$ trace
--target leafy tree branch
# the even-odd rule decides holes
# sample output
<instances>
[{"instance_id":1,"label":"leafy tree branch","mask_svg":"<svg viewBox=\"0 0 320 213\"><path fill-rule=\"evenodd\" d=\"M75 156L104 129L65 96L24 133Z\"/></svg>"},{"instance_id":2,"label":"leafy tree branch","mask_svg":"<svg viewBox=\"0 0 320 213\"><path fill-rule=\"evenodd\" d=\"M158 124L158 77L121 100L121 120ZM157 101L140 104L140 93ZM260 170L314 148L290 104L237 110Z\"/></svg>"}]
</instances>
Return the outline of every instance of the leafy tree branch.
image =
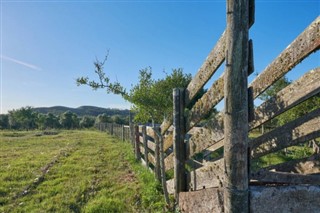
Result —
<instances>
[{"instance_id":1,"label":"leafy tree branch","mask_svg":"<svg viewBox=\"0 0 320 213\"><path fill-rule=\"evenodd\" d=\"M182 69L173 69L171 74L166 74L165 78L155 80L152 76L152 68L148 67L139 71L139 83L133 86L128 92L119 82L111 82L109 78L104 71L104 66L108 58L108 53L103 61L96 60L94 63L95 70L94 71L98 78L98 80L91 80L87 77L81 77L77 79L77 85L86 85L95 90L100 89L106 89L106 93L110 93L120 95L126 100L133 104L132 108L135 112L135 120L142 122L154 121L160 123L162 122L163 118L170 116L172 112L172 92L173 88L182 87L186 87L191 80L191 74L184 74Z\"/></svg>"}]
</instances>

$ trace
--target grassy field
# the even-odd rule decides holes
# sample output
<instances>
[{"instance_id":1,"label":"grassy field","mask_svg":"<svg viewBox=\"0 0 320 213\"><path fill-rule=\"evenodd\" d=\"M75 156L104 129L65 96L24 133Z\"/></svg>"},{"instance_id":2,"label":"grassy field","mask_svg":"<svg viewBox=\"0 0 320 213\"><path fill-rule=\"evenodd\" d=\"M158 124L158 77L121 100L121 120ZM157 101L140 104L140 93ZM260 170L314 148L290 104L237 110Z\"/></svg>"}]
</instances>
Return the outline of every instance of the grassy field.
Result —
<instances>
[{"instance_id":1,"label":"grassy field","mask_svg":"<svg viewBox=\"0 0 320 213\"><path fill-rule=\"evenodd\" d=\"M153 175L135 161L130 143L122 142L104 133L93 131L62 131L55 134L44 134L40 132L18 132L0 131L0 212L162 212L165 205L160 190L160 185L154 181Z\"/></svg>"}]
</instances>

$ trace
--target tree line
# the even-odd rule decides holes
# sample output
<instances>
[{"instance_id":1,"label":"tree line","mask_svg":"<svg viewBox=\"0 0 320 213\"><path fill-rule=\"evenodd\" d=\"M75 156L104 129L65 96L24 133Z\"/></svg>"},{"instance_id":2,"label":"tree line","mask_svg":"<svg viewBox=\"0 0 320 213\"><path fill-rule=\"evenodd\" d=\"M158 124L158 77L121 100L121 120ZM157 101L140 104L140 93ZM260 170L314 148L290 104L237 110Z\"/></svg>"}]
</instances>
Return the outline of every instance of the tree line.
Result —
<instances>
[{"instance_id":1,"label":"tree line","mask_svg":"<svg viewBox=\"0 0 320 213\"><path fill-rule=\"evenodd\" d=\"M27 106L9 111L7 114L0 114L0 129L26 130L30 130L39 129L43 130L46 129L67 129L90 128L101 123L106 123L129 124L129 116L124 116L116 115L110 116L105 113L101 114L97 116L79 116L71 111L67 111L58 115L54 115L53 113L49 113L45 114L37 112L31 107Z\"/></svg>"}]
</instances>

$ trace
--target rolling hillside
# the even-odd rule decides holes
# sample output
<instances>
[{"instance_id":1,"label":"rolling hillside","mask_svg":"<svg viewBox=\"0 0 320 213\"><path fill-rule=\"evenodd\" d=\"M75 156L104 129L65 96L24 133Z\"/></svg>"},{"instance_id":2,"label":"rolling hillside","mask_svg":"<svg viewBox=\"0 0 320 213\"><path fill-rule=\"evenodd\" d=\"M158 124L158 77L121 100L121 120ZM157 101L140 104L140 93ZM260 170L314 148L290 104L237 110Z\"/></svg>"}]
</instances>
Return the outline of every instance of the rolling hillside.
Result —
<instances>
[{"instance_id":1,"label":"rolling hillside","mask_svg":"<svg viewBox=\"0 0 320 213\"><path fill-rule=\"evenodd\" d=\"M34 110L40 113L46 114L48 113L52 113L55 115L59 115L67 111L70 111L78 115L79 116L89 115L92 116L97 116L97 115L105 113L110 116L115 115L128 116L129 114L129 110L125 109L126 110L116 109L104 108L92 106L81 106L77 108L73 108L62 106L54 106L52 107L42 107L34 108Z\"/></svg>"}]
</instances>

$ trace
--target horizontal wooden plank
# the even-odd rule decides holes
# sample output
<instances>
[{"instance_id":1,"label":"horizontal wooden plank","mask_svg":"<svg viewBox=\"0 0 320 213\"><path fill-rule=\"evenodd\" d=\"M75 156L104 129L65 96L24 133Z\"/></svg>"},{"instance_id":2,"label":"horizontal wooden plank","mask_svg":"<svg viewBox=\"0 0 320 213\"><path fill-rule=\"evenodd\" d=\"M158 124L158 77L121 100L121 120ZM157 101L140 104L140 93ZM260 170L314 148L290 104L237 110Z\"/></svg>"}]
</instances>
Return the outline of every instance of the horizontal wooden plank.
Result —
<instances>
[{"instance_id":1,"label":"horizontal wooden plank","mask_svg":"<svg viewBox=\"0 0 320 213\"><path fill-rule=\"evenodd\" d=\"M172 116L164 120L160 127L161 131L161 134L164 135L168 129L172 126L173 122Z\"/></svg>"},{"instance_id":2,"label":"horizontal wooden plank","mask_svg":"<svg viewBox=\"0 0 320 213\"><path fill-rule=\"evenodd\" d=\"M174 166L174 154L172 153L164 159L165 167L165 171L167 171L173 168Z\"/></svg>"},{"instance_id":3,"label":"horizontal wooden plank","mask_svg":"<svg viewBox=\"0 0 320 213\"><path fill-rule=\"evenodd\" d=\"M154 152L155 150L155 143L149 140L147 140L147 142L148 148ZM142 146L143 144L143 136L139 136L139 140L141 144Z\"/></svg>"},{"instance_id":4,"label":"horizontal wooden plank","mask_svg":"<svg viewBox=\"0 0 320 213\"><path fill-rule=\"evenodd\" d=\"M251 158L254 159L270 153L278 151L284 148L302 143L320 136L320 108L319 108L293 121L288 123L285 125L275 129L261 136L250 141L249 144L251 151Z\"/></svg>"},{"instance_id":5,"label":"horizontal wooden plank","mask_svg":"<svg viewBox=\"0 0 320 213\"><path fill-rule=\"evenodd\" d=\"M188 178L189 186L190 190L197 190L205 188L218 187L222 187L224 180L224 160L223 158L219 160L214 162L210 162L206 163L206 165L189 173L188 174Z\"/></svg>"},{"instance_id":6,"label":"horizontal wooden plank","mask_svg":"<svg viewBox=\"0 0 320 213\"><path fill-rule=\"evenodd\" d=\"M248 86L253 87L254 97L258 96L274 83L304 59L312 53L320 48L320 15L288 46L263 72L258 75L256 79Z\"/></svg>"},{"instance_id":7,"label":"horizontal wooden plank","mask_svg":"<svg viewBox=\"0 0 320 213\"><path fill-rule=\"evenodd\" d=\"M293 173L306 174L310 174L319 173L320 175L320 154L315 154L313 155L305 158L293 160L278 164L269 166L261 169L262 170L261 171L266 170L270 171L271 170L276 171ZM259 172L260 170L255 172L253 173L255 173Z\"/></svg>"},{"instance_id":8,"label":"horizontal wooden plank","mask_svg":"<svg viewBox=\"0 0 320 213\"><path fill-rule=\"evenodd\" d=\"M148 155L148 159L149 163L153 163L151 164L155 165L156 161L154 156L149 152ZM141 154L142 154L146 153L144 152L145 150L143 146L141 144L140 149ZM141 158L143 157L142 155Z\"/></svg>"},{"instance_id":9,"label":"horizontal wooden plank","mask_svg":"<svg viewBox=\"0 0 320 213\"><path fill-rule=\"evenodd\" d=\"M196 95L207 82L208 82L212 75L213 75L223 62L225 58L226 40L225 42L226 36L226 32L223 32L223 33L218 41L214 47L209 54L205 61L191 81L187 87L186 92L186 101L185 99L186 106L191 102Z\"/></svg>"},{"instance_id":10,"label":"horizontal wooden plank","mask_svg":"<svg viewBox=\"0 0 320 213\"><path fill-rule=\"evenodd\" d=\"M223 189L217 188L207 188L209 189L198 190L200 191L183 192L179 193L179 208L180 212L194 213L205 212L224 212L223 209Z\"/></svg>"},{"instance_id":11,"label":"horizontal wooden plank","mask_svg":"<svg viewBox=\"0 0 320 213\"><path fill-rule=\"evenodd\" d=\"M262 105L255 109L255 120L251 122L249 128L251 129L255 128L269 120L274 117L282 113L286 110L302 102L320 92L320 68L317 68L310 71L298 80L294 82L284 89L279 92L275 97L263 103ZM212 121L210 121L209 125L205 125L205 128L194 132L195 138L191 137L189 149L190 149L190 153L189 157L207 148L206 155L222 147L224 143L223 139L224 137L223 132L223 120L222 113L219 113L214 119L220 121L215 123ZM194 149L194 152L191 150Z\"/></svg>"},{"instance_id":12,"label":"horizontal wooden plank","mask_svg":"<svg viewBox=\"0 0 320 213\"><path fill-rule=\"evenodd\" d=\"M173 146L173 129L172 127L172 131L171 131L166 135L163 137L164 148L164 152L165 152L170 148Z\"/></svg>"},{"instance_id":13,"label":"horizontal wooden plank","mask_svg":"<svg viewBox=\"0 0 320 213\"><path fill-rule=\"evenodd\" d=\"M319 200L320 196L320 186L307 186L279 186L275 187L265 186L250 186L250 213L269 213L292 212L298 213L302 212L307 213L318 213L320 208L320 204Z\"/></svg>"},{"instance_id":14,"label":"horizontal wooden plank","mask_svg":"<svg viewBox=\"0 0 320 213\"><path fill-rule=\"evenodd\" d=\"M264 170L260 170L259 172L253 173L252 173L250 177L251 177L252 184L255 184L255 182L261 183L272 184L307 184L320 185L320 174L317 175L307 174L290 173L286 172L279 172Z\"/></svg>"},{"instance_id":15,"label":"horizontal wooden plank","mask_svg":"<svg viewBox=\"0 0 320 213\"><path fill-rule=\"evenodd\" d=\"M205 149L216 144L224 138L223 124L223 120L222 113L219 113L216 117L207 122L204 127L194 127L191 132L190 130L191 135L187 148L187 158L191 158L194 154L201 152Z\"/></svg>"},{"instance_id":16,"label":"horizontal wooden plank","mask_svg":"<svg viewBox=\"0 0 320 213\"><path fill-rule=\"evenodd\" d=\"M186 130L188 131L211 112L215 105L216 105L223 99L224 93L224 79L223 75L218 79L217 79L206 93L199 99L186 116Z\"/></svg>"},{"instance_id":17,"label":"horizontal wooden plank","mask_svg":"<svg viewBox=\"0 0 320 213\"><path fill-rule=\"evenodd\" d=\"M141 158L141 164L144 166L146 166L146 164L145 160ZM151 172L153 173L155 172L151 169L153 168L148 167L147 169Z\"/></svg>"},{"instance_id":18,"label":"horizontal wooden plank","mask_svg":"<svg viewBox=\"0 0 320 213\"><path fill-rule=\"evenodd\" d=\"M154 166L156 163L156 161L154 156L150 153L148 153L148 158L149 162L153 164Z\"/></svg>"},{"instance_id":19,"label":"horizontal wooden plank","mask_svg":"<svg viewBox=\"0 0 320 213\"><path fill-rule=\"evenodd\" d=\"M167 190L169 194L174 194L174 179L171 179L166 181L167 186Z\"/></svg>"},{"instance_id":20,"label":"horizontal wooden plank","mask_svg":"<svg viewBox=\"0 0 320 213\"><path fill-rule=\"evenodd\" d=\"M155 150L156 144L153 142L149 140L147 140L147 144L148 148L154 152L155 152Z\"/></svg>"},{"instance_id":21,"label":"horizontal wooden plank","mask_svg":"<svg viewBox=\"0 0 320 213\"><path fill-rule=\"evenodd\" d=\"M204 157L206 157L210 155L211 153L219 149L224 146L224 139L221 140L207 148L204 152Z\"/></svg>"},{"instance_id":22,"label":"horizontal wooden plank","mask_svg":"<svg viewBox=\"0 0 320 213\"><path fill-rule=\"evenodd\" d=\"M147 135L152 138L154 138L155 134L154 136L154 131L152 127L148 126L146 128Z\"/></svg>"},{"instance_id":23,"label":"horizontal wooden plank","mask_svg":"<svg viewBox=\"0 0 320 213\"><path fill-rule=\"evenodd\" d=\"M139 141L142 145L143 143L143 136L141 135L139 135Z\"/></svg>"},{"instance_id":24,"label":"horizontal wooden plank","mask_svg":"<svg viewBox=\"0 0 320 213\"><path fill-rule=\"evenodd\" d=\"M257 127L262 124L279 115L285 111L291 108L313 96L320 92L320 66L310 71L304 75L299 79L283 89L279 92L273 97L262 104L255 110L254 117L255 119L249 124L249 128L252 129Z\"/></svg>"}]
</instances>

